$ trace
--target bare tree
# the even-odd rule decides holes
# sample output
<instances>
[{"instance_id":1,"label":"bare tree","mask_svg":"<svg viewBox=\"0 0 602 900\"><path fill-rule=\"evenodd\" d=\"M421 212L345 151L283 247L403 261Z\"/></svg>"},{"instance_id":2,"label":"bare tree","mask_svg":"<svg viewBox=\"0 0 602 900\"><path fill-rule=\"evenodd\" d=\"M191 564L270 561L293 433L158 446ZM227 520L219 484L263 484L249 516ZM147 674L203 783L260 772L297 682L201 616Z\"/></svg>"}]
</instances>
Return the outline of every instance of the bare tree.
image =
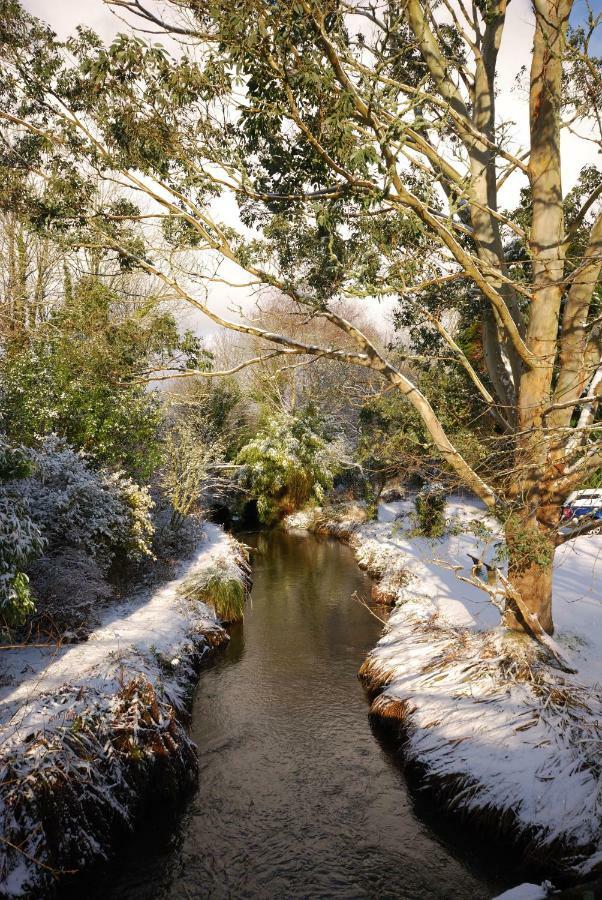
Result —
<instances>
[{"instance_id":1,"label":"bare tree","mask_svg":"<svg viewBox=\"0 0 602 900\"><path fill-rule=\"evenodd\" d=\"M63 273L60 254L52 242L26 228L16 212L6 211L0 217L0 336L3 342L23 342L29 332L33 331L39 323L45 319L56 300L57 292L61 290Z\"/></svg>"}]
</instances>

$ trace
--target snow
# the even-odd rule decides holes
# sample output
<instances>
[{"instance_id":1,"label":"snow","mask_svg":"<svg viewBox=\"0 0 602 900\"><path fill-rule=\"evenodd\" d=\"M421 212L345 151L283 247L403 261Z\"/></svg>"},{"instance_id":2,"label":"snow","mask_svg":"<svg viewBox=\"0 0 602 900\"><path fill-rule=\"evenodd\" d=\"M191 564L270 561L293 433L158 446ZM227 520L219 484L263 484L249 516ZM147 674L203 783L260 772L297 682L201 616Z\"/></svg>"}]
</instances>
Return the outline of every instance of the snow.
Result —
<instances>
[{"instance_id":1,"label":"snow","mask_svg":"<svg viewBox=\"0 0 602 900\"><path fill-rule=\"evenodd\" d=\"M3 726L0 736L0 752L7 737L19 724L28 704L44 693L51 692L66 684L75 686L109 678L117 663L128 666L130 657L134 666L140 656L161 654L171 658L178 654L169 652L185 640L190 628L190 613L178 596L183 581L193 573L213 565L218 558L232 558L232 542L218 526L205 524L205 538L189 558L179 563L175 579L151 592L143 591L123 602L110 605L101 615L101 622L86 642L59 647L52 645L47 649L33 648L1 651L0 722ZM207 605L199 604L196 614L198 624L214 629L218 623L214 613Z\"/></svg>"},{"instance_id":2,"label":"snow","mask_svg":"<svg viewBox=\"0 0 602 900\"><path fill-rule=\"evenodd\" d=\"M193 552L174 567L174 577L162 586L141 590L126 600L106 607L96 628L85 643L55 647L0 651L0 770L3 774L0 795L0 832L23 849L21 853L9 848L0 865L0 895L13 897L42 895L42 880L49 877L44 861L54 863L45 840L44 824L27 818L26 806L21 810L19 794L27 784L27 795L35 810L37 784L63 770L75 784L71 815L97 808L99 818L109 822L112 814L128 824L132 805L136 803L136 788L129 779L127 761L112 745L115 724L126 714L130 722L140 709L144 728L155 728L156 744L162 741L178 755L180 769L194 769L188 757L190 743L181 725L170 725L174 710L180 713L195 678L195 660L210 650L210 633L225 635L212 609L204 603L183 598L185 581L219 565L227 574L242 580L240 547L218 527L206 523ZM66 818L67 831L59 843L69 862L66 868L95 863L109 854L110 835L101 834L101 844L83 821ZM75 745L79 732L92 748L83 757ZM145 684L152 706L145 706ZM154 716L152 725L143 717ZM95 759L93 768L86 760Z\"/></svg>"},{"instance_id":3,"label":"snow","mask_svg":"<svg viewBox=\"0 0 602 900\"><path fill-rule=\"evenodd\" d=\"M548 897L550 892L549 887L549 883L545 882L540 885L528 883L524 883L509 890L497 896L494 900L541 900Z\"/></svg>"},{"instance_id":4,"label":"snow","mask_svg":"<svg viewBox=\"0 0 602 900\"><path fill-rule=\"evenodd\" d=\"M361 562L367 547L376 545L381 553L400 555L411 578L410 583L402 592L404 602L413 599L421 602L426 593L436 612L450 624L484 630L500 624L500 614L483 591L470 585L462 584L448 566L462 566L465 575L470 575L469 552L487 562L493 557L495 545L500 541L499 525L488 517L485 506L477 499L452 496L447 503L446 518L453 521L459 533L449 535L444 539L428 539L414 534L413 521L414 505L411 499L379 506L377 523L364 525L356 534L357 554ZM472 533L464 530L473 523L488 528L492 534L488 540L478 541Z\"/></svg>"},{"instance_id":5,"label":"snow","mask_svg":"<svg viewBox=\"0 0 602 900\"><path fill-rule=\"evenodd\" d=\"M602 534L579 537L564 544L556 551L554 578L554 616L559 640L574 653L580 678L590 684L602 685Z\"/></svg>"},{"instance_id":6,"label":"snow","mask_svg":"<svg viewBox=\"0 0 602 900\"><path fill-rule=\"evenodd\" d=\"M374 713L404 719L405 757L421 764L427 783L437 790L442 803L460 812L493 816L511 834L529 834L532 848L553 855L559 868L570 866L581 875L600 863L602 823L602 786L600 766L602 750L602 535L581 536L563 545L556 555L554 577L554 614L557 627L555 638L564 656L577 671L574 676L560 671L542 648L526 636L513 634L501 626L501 615L485 591L459 578L475 578L474 560L492 561L501 538L499 526L476 498L453 495L446 506L447 532L440 540L417 536L412 499L380 505L377 521L355 526L349 539L359 562L397 598L384 634L362 670L372 684L384 688L372 704ZM339 529L345 514L336 520Z\"/></svg>"}]
</instances>

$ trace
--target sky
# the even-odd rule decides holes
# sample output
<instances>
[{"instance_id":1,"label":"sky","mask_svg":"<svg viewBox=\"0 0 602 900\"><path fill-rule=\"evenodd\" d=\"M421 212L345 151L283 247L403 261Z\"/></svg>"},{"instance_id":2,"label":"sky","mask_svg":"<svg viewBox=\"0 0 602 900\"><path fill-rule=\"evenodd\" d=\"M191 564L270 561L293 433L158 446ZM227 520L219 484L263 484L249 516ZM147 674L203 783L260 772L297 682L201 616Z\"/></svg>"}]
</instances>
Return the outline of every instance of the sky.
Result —
<instances>
[{"instance_id":1,"label":"sky","mask_svg":"<svg viewBox=\"0 0 602 900\"><path fill-rule=\"evenodd\" d=\"M528 145L528 99L516 88L515 79L522 65L529 65L533 28L531 0L512 0L508 8L507 20L499 57L497 106L499 118L513 120L513 136L525 149ZM73 31L78 24L84 24L98 32L107 41L126 28L124 22L100 0L22 0L24 7L33 14L47 21L60 37L64 37ZM563 133L563 189L569 190L583 165L590 164L602 165L599 152L593 145L578 141L567 133ZM520 187L526 184L521 175L508 179L504 194L500 199L501 205L512 206L518 201ZM213 286L211 296L212 306L223 315L230 305L230 292L220 286ZM187 324L200 334L209 335L215 332L216 326L198 313L193 313ZM571 23L578 24L587 20L588 0L575 0ZM220 219L235 223L235 207L233 201L226 206L226 210L220 209ZM602 26L592 49L602 55ZM602 0L589 0L594 14L602 12ZM235 305L241 304L241 295L234 298ZM155 5L154 0L148 0L147 5L151 8ZM377 310L378 317L382 319L382 310Z\"/></svg>"}]
</instances>

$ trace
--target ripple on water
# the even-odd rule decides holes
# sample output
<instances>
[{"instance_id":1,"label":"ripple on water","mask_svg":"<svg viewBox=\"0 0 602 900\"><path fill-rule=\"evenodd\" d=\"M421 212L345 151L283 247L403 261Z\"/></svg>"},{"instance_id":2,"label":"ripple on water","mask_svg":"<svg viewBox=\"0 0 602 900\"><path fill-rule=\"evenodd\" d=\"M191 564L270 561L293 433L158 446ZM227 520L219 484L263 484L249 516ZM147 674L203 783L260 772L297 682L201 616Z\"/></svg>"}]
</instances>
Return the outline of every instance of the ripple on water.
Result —
<instances>
[{"instance_id":1,"label":"ripple on water","mask_svg":"<svg viewBox=\"0 0 602 900\"><path fill-rule=\"evenodd\" d=\"M244 538L262 552L255 554L253 593L244 624L234 628L227 652L201 677L194 706L192 731L200 752L199 790L187 809L171 842L133 854L102 892L104 898L170 898L386 898L475 900L492 896L501 882L487 878L477 866L476 852L464 853L463 860L416 815L403 775L370 728L367 704L356 674L365 654L377 641L381 625L352 595L370 596L370 580L357 568L350 549L338 543L304 535L275 532Z\"/></svg>"}]
</instances>

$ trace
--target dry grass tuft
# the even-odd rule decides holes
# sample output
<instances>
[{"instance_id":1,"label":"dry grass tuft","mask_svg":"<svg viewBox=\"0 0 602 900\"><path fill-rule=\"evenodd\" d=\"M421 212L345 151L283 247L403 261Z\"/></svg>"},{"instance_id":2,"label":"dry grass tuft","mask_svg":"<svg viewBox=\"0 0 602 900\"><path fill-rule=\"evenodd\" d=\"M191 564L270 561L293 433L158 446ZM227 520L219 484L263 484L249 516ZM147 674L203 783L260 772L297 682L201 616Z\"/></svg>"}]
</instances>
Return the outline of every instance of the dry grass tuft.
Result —
<instances>
[{"instance_id":1,"label":"dry grass tuft","mask_svg":"<svg viewBox=\"0 0 602 900\"><path fill-rule=\"evenodd\" d=\"M131 829L147 791L164 803L175 800L183 786L193 786L197 765L195 749L172 706L157 695L156 688L141 674L122 681L114 695L103 694L99 689L66 686L46 700L57 712L28 734L19 752L5 753L0 760L0 827L5 847L0 872L2 882L30 862L22 896L46 896L54 891L56 877L106 859L117 835Z\"/></svg>"},{"instance_id":2,"label":"dry grass tuft","mask_svg":"<svg viewBox=\"0 0 602 900\"><path fill-rule=\"evenodd\" d=\"M358 671L358 676L369 693L375 693L382 690L391 681L395 674L393 669L388 669L378 662L371 656L367 656Z\"/></svg>"},{"instance_id":3,"label":"dry grass tuft","mask_svg":"<svg viewBox=\"0 0 602 900\"><path fill-rule=\"evenodd\" d=\"M201 601L211 606L222 621L227 624L241 620L244 615L244 609L247 592L245 580L238 569L234 568L228 560L219 559L216 563L188 576L181 589L181 596L188 601Z\"/></svg>"},{"instance_id":4,"label":"dry grass tuft","mask_svg":"<svg viewBox=\"0 0 602 900\"><path fill-rule=\"evenodd\" d=\"M373 584L371 592L371 598L373 603L389 606L394 605L398 598L398 590L391 586L381 582L381 584Z\"/></svg>"},{"instance_id":5,"label":"dry grass tuft","mask_svg":"<svg viewBox=\"0 0 602 900\"><path fill-rule=\"evenodd\" d=\"M380 694L373 702L370 709L370 714L381 719L393 719L402 722L406 720L411 711L410 704L406 701L389 697L385 694Z\"/></svg>"}]
</instances>

